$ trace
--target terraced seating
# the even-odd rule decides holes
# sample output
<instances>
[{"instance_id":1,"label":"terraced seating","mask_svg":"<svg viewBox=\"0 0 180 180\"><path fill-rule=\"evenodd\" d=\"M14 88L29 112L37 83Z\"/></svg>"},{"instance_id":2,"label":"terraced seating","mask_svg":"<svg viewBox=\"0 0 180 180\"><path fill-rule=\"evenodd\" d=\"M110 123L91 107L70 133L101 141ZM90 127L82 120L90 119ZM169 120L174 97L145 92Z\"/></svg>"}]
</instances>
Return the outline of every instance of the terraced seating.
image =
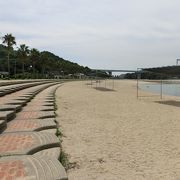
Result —
<instances>
[{"instance_id":1,"label":"terraced seating","mask_svg":"<svg viewBox=\"0 0 180 180\"><path fill-rule=\"evenodd\" d=\"M56 127L57 127L54 119L47 118L49 119L34 119L18 120L14 120L10 122L9 123L7 129L3 132L17 132L34 131L41 131L47 129L56 129Z\"/></svg>"},{"instance_id":2,"label":"terraced seating","mask_svg":"<svg viewBox=\"0 0 180 180\"><path fill-rule=\"evenodd\" d=\"M0 136L0 152L1 156L14 155L31 155L41 150L53 147L60 147L60 143L58 138L54 135L50 133L36 132L14 132L12 133L2 133Z\"/></svg>"},{"instance_id":3,"label":"terraced seating","mask_svg":"<svg viewBox=\"0 0 180 180\"><path fill-rule=\"evenodd\" d=\"M3 177L5 179L26 179L49 180L53 179L66 180L68 179L65 171L58 159L61 153L60 146L60 141L55 134L58 127L55 120L54 105L54 94L59 84L55 83L50 83L34 87L28 88L15 93L0 97L0 109L2 106L0 113L13 112L16 116L13 120L9 121L10 118L4 116L0 117L0 128L2 122L3 131L0 135L0 177ZM9 105L9 103L13 103L16 105ZM5 102L4 104L1 102Z\"/></svg>"},{"instance_id":4,"label":"terraced seating","mask_svg":"<svg viewBox=\"0 0 180 180\"><path fill-rule=\"evenodd\" d=\"M18 84L31 82L35 82L37 80L0 80L0 87L10 85ZM38 79L37 81L39 81Z\"/></svg>"},{"instance_id":5,"label":"terraced seating","mask_svg":"<svg viewBox=\"0 0 180 180\"><path fill-rule=\"evenodd\" d=\"M22 84L18 84L5 86L0 87L0 96L4 96L6 95L17 91L20 90L30 87L36 86L37 85L44 84L49 82L53 82L51 81L43 81L39 82L31 82L30 84L30 82Z\"/></svg>"},{"instance_id":6,"label":"terraced seating","mask_svg":"<svg viewBox=\"0 0 180 180\"><path fill-rule=\"evenodd\" d=\"M22 106L20 105L11 105L9 104L3 105L1 103L0 107L0 111L7 111L11 110L17 112L21 110L22 108Z\"/></svg>"},{"instance_id":7,"label":"terraced seating","mask_svg":"<svg viewBox=\"0 0 180 180\"><path fill-rule=\"evenodd\" d=\"M50 86L51 85L56 84L54 83L47 83L49 84L44 84L33 87L27 88L20 91L18 91L12 94L9 94L3 97L1 97L0 101L0 105L9 104L19 104L24 105L28 102L38 93L44 89Z\"/></svg>"},{"instance_id":8,"label":"terraced seating","mask_svg":"<svg viewBox=\"0 0 180 180\"><path fill-rule=\"evenodd\" d=\"M4 157L0 159L0 168L1 166L0 173L0 177L3 179L14 179L12 180L18 179L41 180L67 180L67 176L65 170L56 158L50 158L46 156L43 157L43 158L35 156L10 156L8 157Z\"/></svg>"},{"instance_id":9,"label":"terraced seating","mask_svg":"<svg viewBox=\"0 0 180 180\"><path fill-rule=\"evenodd\" d=\"M48 157L50 158L53 157L57 159L59 158L61 151L62 150L58 147L54 147L54 148L45 149L38 152L34 153L34 156L41 157L41 158Z\"/></svg>"},{"instance_id":10,"label":"terraced seating","mask_svg":"<svg viewBox=\"0 0 180 180\"><path fill-rule=\"evenodd\" d=\"M47 81L45 78L44 80L42 79L37 80L39 79L35 80L1 80L0 83L0 87L5 86L19 84L27 83L31 83L34 82L32 83L37 82Z\"/></svg>"},{"instance_id":11,"label":"terraced seating","mask_svg":"<svg viewBox=\"0 0 180 180\"><path fill-rule=\"evenodd\" d=\"M4 127L4 123L12 119L18 111L20 111L23 106L27 104L36 94L48 87L57 83L47 83L49 84L44 84L26 89L22 90L19 92L18 92L1 97L0 102L0 120L4 120L5 121L1 121L0 128L1 132ZM43 114L42 118L48 117L53 117L55 116L53 112L52 111L48 112L47 111L43 113L43 112L38 111L40 113L36 112L33 113L34 117L32 118L41 118L42 113ZM53 110L52 106L50 109ZM45 109L47 110L47 108ZM54 104L53 105L54 107Z\"/></svg>"},{"instance_id":12,"label":"terraced seating","mask_svg":"<svg viewBox=\"0 0 180 180\"><path fill-rule=\"evenodd\" d=\"M1 111L0 114L0 120L6 120L7 121L14 118L15 116L15 112L13 111Z\"/></svg>"}]
</instances>

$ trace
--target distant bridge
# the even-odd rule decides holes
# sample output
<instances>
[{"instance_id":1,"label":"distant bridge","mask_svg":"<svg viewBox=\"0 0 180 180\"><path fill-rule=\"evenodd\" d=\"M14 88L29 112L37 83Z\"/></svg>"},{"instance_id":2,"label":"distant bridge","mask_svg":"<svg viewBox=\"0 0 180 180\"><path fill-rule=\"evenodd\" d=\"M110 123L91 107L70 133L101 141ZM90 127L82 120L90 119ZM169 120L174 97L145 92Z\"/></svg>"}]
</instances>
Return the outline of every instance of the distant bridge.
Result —
<instances>
[{"instance_id":1,"label":"distant bridge","mask_svg":"<svg viewBox=\"0 0 180 180\"><path fill-rule=\"evenodd\" d=\"M91 69L95 71L99 71L108 72L111 76L112 74L112 72L120 72L133 73L137 72L137 70L121 70L107 69Z\"/></svg>"}]
</instances>

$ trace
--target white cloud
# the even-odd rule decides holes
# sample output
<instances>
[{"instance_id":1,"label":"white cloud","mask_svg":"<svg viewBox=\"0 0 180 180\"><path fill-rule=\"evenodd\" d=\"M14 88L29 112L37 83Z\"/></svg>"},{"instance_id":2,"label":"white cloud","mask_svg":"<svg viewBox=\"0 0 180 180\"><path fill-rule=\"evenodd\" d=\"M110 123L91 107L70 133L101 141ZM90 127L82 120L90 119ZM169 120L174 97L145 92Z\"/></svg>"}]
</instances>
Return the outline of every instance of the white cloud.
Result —
<instances>
[{"instance_id":1,"label":"white cloud","mask_svg":"<svg viewBox=\"0 0 180 180\"><path fill-rule=\"evenodd\" d=\"M180 37L180 22L178 18L180 15L179 9L180 5L180 1L176 0L150 0L100 0L96 1L84 0L22 0L8 0L4 1L0 1L0 27L1 34L12 32L16 37L18 44L25 43L30 46L38 48L41 50L46 49L54 52L65 58L75 60L80 64L87 65L91 67L108 68L128 68L130 69L139 67L167 65L175 63L175 59L180 55L179 49L180 45L179 41Z\"/></svg>"}]
</instances>

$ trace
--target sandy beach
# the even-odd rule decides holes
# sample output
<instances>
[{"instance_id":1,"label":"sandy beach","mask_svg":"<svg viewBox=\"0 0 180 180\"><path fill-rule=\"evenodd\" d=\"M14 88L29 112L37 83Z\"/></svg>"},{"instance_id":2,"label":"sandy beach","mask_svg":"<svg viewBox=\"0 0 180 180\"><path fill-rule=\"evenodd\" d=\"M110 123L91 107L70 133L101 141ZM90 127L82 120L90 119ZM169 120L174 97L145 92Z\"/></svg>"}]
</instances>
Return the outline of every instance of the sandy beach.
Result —
<instances>
[{"instance_id":1,"label":"sandy beach","mask_svg":"<svg viewBox=\"0 0 180 180\"><path fill-rule=\"evenodd\" d=\"M160 97L148 98L142 98L137 101L136 94L136 81L115 81L114 86L114 91L103 91L94 89L84 81L81 82L72 82L66 83L57 90L56 95L56 101L58 108L57 112L58 116L57 118L60 124L63 135L62 140L63 151L68 154L69 163L76 163L75 167L68 170L68 174L69 180L180 180L180 110L178 106L162 104L158 103ZM179 100L178 98L165 96L162 101L175 100ZM141 92L142 94L146 95L149 93Z\"/></svg>"}]
</instances>

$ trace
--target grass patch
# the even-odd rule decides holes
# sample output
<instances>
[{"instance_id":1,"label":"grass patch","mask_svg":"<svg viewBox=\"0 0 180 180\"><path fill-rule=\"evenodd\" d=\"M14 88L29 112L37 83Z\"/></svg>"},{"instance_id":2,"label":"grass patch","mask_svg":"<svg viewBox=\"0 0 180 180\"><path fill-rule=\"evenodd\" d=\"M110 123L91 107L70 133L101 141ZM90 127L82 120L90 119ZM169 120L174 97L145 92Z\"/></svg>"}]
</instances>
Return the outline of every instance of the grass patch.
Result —
<instances>
[{"instance_id":1,"label":"grass patch","mask_svg":"<svg viewBox=\"0 0 180 180\"><path fill-rule=\"evenodd\" d=\"M69 165L68 156L65 152L61 151L59 158L60 163L61 163L66 170L67 171L69 169Z\"/></svg>"},{"instance_id":2,"label":"grass patch","mask_svg":"<svg viewBox=\"0 0 180 180\"><path fill-rule=\"evenodd\" d=\"M63 134L62 133L59 129L58 127L56 131L56 136L60 138L60 136L61 138Z\"/></svg>"},{"instance_id":3,"label":"grass patch","mask_svg":"<svg viewBox=\"0 0 180 180\"><path fill-rule=\"evenodd\" d=\"M70 163L68 159L68 155L63 151L61 151L61 153L59 157L59 160L61 164L62 164L66 171L70 169L73 169L77 167L78 169L79 166L76 162Z\"/></svg>"}]
</instances>

